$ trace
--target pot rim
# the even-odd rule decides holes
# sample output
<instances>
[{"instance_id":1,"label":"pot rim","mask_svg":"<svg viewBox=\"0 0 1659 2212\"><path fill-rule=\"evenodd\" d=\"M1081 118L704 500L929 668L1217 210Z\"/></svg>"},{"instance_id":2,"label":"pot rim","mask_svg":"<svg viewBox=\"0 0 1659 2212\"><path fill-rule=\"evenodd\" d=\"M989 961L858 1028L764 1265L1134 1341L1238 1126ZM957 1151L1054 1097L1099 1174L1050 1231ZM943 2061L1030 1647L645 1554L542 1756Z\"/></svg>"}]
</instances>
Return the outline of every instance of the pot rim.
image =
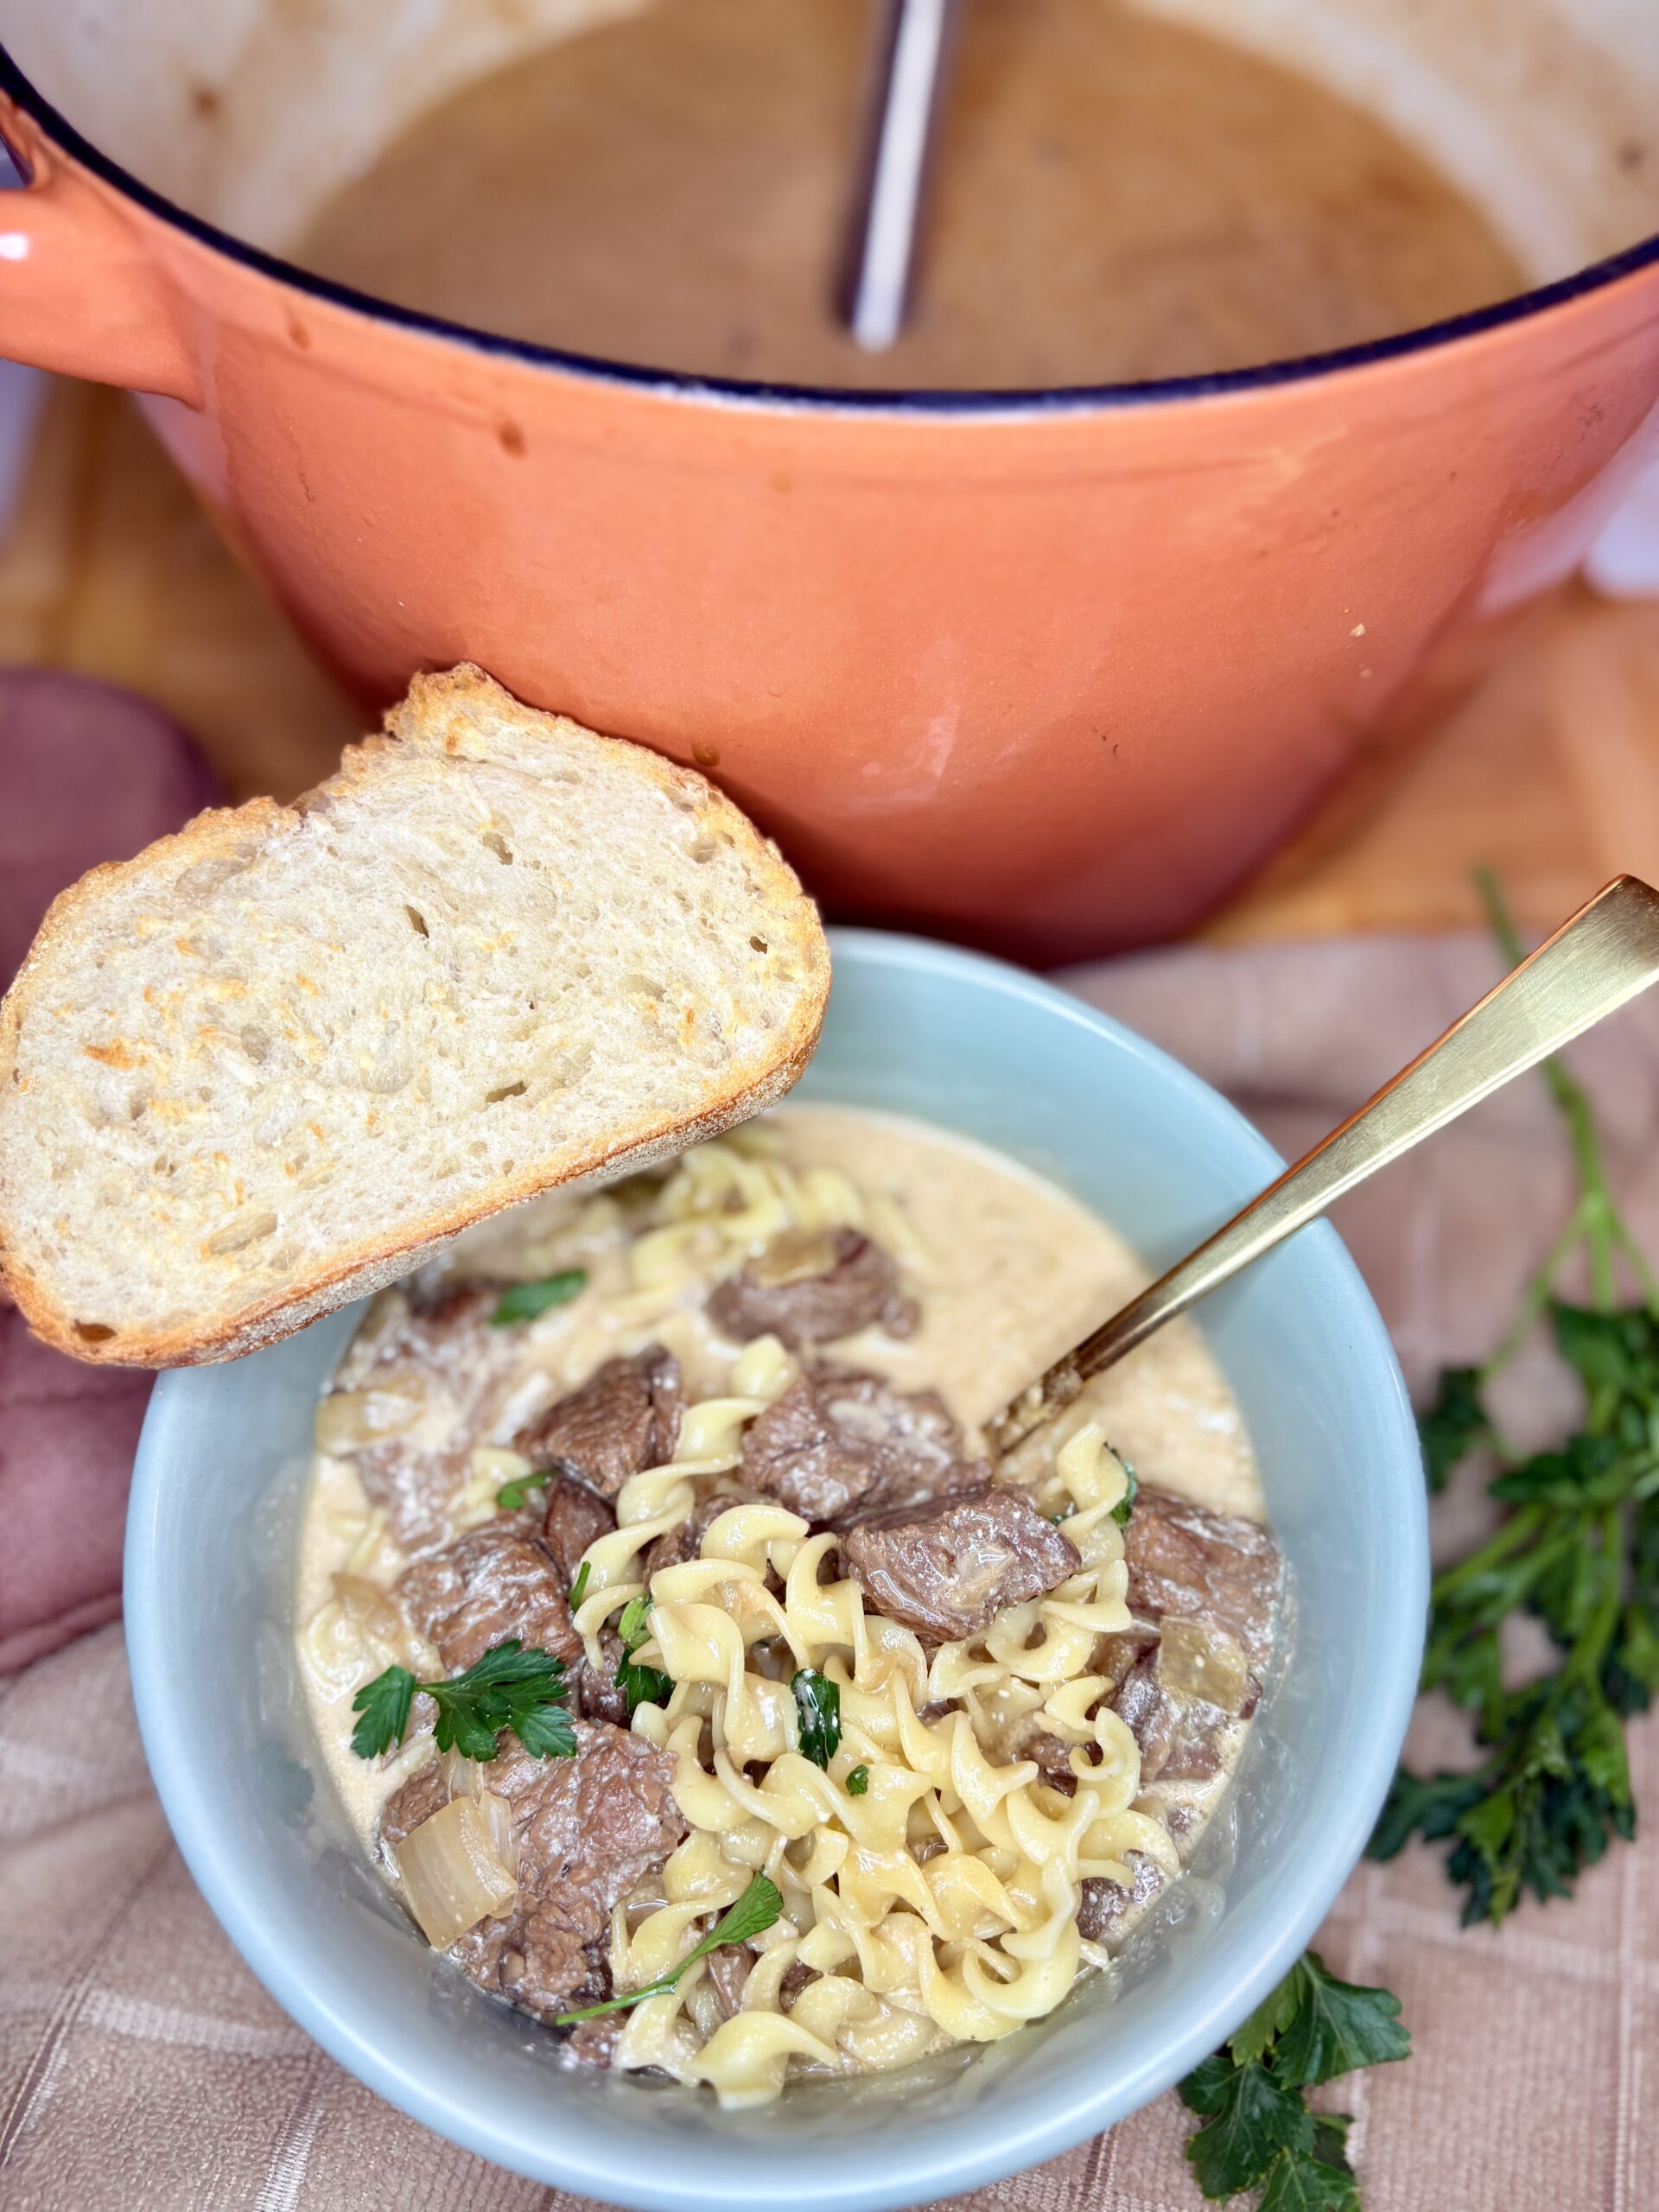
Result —
<instances>
[{"instance_id":1,"label":"pot rim","mask_svg":"<svg viewBox=\"0 0 1659 2212\"><path fill-rule=\"evenodd\" d=\"M142 209L201 245L251 270L332 305L422 336L459 344L474 352L590 382L696 404L716 403L786 414L852 414L911 419L989 419L1138 410L1311 384L1439 349L1548 314L1659 264L1659 232L1560 279L1493 304L1363 344L1220 372L1099 385L959 391L841 388L725 378L626 364L503 336L384 300L303 269L189 212L146 184L94 145L38 90L0 40L0 88L57 147Z\"/></svg>"}]
</instances>

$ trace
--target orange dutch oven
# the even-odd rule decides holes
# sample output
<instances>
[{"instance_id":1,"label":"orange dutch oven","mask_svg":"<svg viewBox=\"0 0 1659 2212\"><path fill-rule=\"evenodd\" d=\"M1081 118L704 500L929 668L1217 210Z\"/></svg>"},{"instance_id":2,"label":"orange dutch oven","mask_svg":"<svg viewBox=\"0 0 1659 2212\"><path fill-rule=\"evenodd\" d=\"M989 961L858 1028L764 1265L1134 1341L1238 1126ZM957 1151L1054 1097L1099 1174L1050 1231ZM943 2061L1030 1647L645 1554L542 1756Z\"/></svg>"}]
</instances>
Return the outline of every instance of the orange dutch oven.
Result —
<instances>
[{"instance_id":1,"label":"orange dutch oven","mask_svg":"<svg viewBox=\"0 0 1659 2212\"><path fill-rule=\"evenodd\" d=\"M131 149L179 104L177 130L223 124L188 79L190 8L120 9L69 0L16 25L0 66L0 124L29 187L0 201L0 352L55 370L129 385L210 512L326 660L369 701L394 695L415 669L474 658L521 695L707 768L779 837L820 894L839 912L905 921L1046 963L1166 936L1193 922L1262 859L1351 759L1387 702L1447 628L1569 572L1644 448L1659 395L1659 240L1652 238L1497 308L1345 353L1200 379L1058 393L845 395L699 380L573 358L435 321L312 277L139 181ZM1659 150L1618 149L1621 191Z\"/></svg>"}]
</instances>

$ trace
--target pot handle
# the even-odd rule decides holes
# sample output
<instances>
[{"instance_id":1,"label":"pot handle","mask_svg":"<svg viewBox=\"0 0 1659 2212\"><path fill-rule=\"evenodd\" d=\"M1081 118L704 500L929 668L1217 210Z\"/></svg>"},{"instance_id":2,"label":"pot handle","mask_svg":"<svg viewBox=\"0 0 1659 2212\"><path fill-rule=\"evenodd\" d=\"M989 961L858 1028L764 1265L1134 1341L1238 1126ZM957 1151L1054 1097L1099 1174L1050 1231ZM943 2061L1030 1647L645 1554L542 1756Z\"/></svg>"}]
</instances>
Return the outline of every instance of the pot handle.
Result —
<instances>
[{"instance_id":1,"label":"pot handle","mask_svg":"<svg viewBox=\"0 0 1659 2212\"><path fill-rule=\"evenodd\" d=\"M200 377L184 339L178 300L140 235L137 215L60 149L10 97L0 93L0 134L26 181L23 188L0 192L0 356L48 370L170 397L198 409L203 404Z\"/></svg>"}]
</instances>

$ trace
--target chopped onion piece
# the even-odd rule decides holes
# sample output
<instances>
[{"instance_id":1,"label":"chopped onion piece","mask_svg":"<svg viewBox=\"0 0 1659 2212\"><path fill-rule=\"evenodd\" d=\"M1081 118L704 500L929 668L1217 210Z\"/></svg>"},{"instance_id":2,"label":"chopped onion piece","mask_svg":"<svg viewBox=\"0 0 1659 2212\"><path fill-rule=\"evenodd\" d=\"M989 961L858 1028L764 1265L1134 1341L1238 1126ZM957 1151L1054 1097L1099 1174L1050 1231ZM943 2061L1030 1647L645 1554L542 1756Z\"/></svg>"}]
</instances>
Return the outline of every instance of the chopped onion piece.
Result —
<instances>
[{"instance_id":1,"label":"chopped onion piece","mask_svg":"<svg viewBox=\"0 0 1659 2212\"><path fill-rule=\"evenodd\" d=\"M451 1799L461 1797L477 1798L483 1791L483 1766L453 1749L439 1756Z\"/></svg>"},{"instance_id":2,"label":"chopped onion piece","mask_svg":"<svg viewBox=\"0 0 1659 2212\"><path fill-rule=\"evenodd\" d=\"M516 1886L518 1862L518 1841L512 1805L507 1799L496 1792L483 1790L476 1801L488 1828L493 1854Z\"/></svg>"},{"instance_id":3,"label":"chopped onion piece","mask_svg":"<svg viewBox=\"0 0 1659 2212\"><path fill-rule=\"evenodd\" d=\"M341 1570L331 1577L335 1598L353 1625L390 1649L398 1652L407 1639L407 1627L403 1612L390 1592L366 1578Z\"/></svg>"},{"instance_id":4,"label":"chopped onion piece","mask_svg":"<svg viewBox=\"0 0 1659 2212\"><path fill-rule=\"evenodd\" d=\"M410 1910L434 1948L444 1948L482 1919L499 1916L511 1910L517 1895L511 1806L492 1792L480 1798L457 1797L411 1831L397 1848L397 1868Z\"/></svg>"},{"instance_id":5,"label":"chopped onion piece","mask_svg":"<svg viewBox=\"0 0 1659 2212\"><path fill-rule=\"evenodd\" d=\"M422 1414L420 1400L395 1392L374 1389L361 1392L335 1392L321 1400L313 1421L317 1448L331 1456L343 1456L409 1429Z\"/></svg>"},{"instance_id":6,"label":"chopped onion piece","mask_svg":"<svg viewBox=\"0 0 1659 2212\"><path fill-rule=\"evenodd\" d=\"M1244 1704L1249 1679L1244 1653L1236 1640L1221 1630L1210 1630L1192 1621L1165 1619L1156 1664L1160 1681L1179 1694L1205 1700L1230 1714L1238 1714Z\"/></svg>"},{"instance_id":7,"label":"chopped onion piece","mask_svg":"<svg viewBox=\"0 0 1659 2212\"><path fill-rule=\"evenodd\" d=\"M820 1277L834 1270L836 1256L836 1241L832 1233L791 1228L780 1231L747 1266L752 1281L762 1287L779 1287Z\"/></svg>"}]
</instances>

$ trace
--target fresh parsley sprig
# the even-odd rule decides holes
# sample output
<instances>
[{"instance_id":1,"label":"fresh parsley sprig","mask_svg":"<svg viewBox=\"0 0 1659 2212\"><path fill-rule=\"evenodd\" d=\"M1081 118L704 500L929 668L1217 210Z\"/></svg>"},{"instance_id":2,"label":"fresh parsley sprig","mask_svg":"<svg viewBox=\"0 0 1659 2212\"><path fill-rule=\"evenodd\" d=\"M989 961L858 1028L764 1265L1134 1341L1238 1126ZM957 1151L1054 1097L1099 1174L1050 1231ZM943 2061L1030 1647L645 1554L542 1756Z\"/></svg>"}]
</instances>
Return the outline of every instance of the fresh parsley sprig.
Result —
<instances>
[{"instance_id":1,"label":"fresh parsley sprig","mask_svg":"<svg viewBox=\"0 0 1659 2212\"><path fill-rule=\"evenodd\" d=\"M1386 1990L1350 1984L1330 1974L1316 1953L1308 1952L1217 2053L1203 2062L1180 2085L1181 2100L1204 2120L1187 2142L1186 2153L1205 2196L1216 2200L1261 2188L1260 2212L1359 2212L1358 2183L1344 2151L1349 2116L1310 2111L1305 2090L1357 2069L1402 2059L1409 2055L1409 2036L1399 2020L1400 2001Z\"/></svg>"},{"instance_id":2,"label":"fresh parsley sprig","mask_svg":"<svg viewBox=\"0 0 1659 2212\"><path fill-rule=\"evenodd\" d=\"M1484 1368L1447 1370L1420 1426L1432 1489L1476 1449L1492 1452L1498 1467L1489 1490L1509 1510L1491 1537L1434 1578L1421 1686L1440 1688L1476 1715L1476 1738L1489 1755L1471 1770L1420 1776L1401 1768L1369 1848L1375 1858L1391 1858L1412 1835L1450 1842L1447 1876L1465 1890L1464 1922L1500 1922L1526 1892L1541 1899L1569 1896L1580 1872L1634 1833L1635 1814L1622 1724L1659 1691L1659 1288L1611 1198L1598 1126L1586 1093L1557 1060L1543 1070L1567 1128L1578 1173L1579 1196L1567 1226L1525 1293L1513 1326ZM1482 1394L1546 1315L1556 1351L1582 1386L1583 1420L1559 1448L1525 1457L1507 1448L1488 1414ZM1542 1623L1560 1655L1556 1668L1515 1688L1505 1681L1502 1638L1507 1621L1529 1612ZM1556 1297L1561 1271L1580 1254L1587 1262L1592 1303L1583 1308ZM1500 943L1513 961L1522 951L1495 884L1482 886ZM1621 1265L1637 1296L1620 1304Z\"/></svg>"},{"instance_id":3,"label":"fresh parsley sprig","mask_svg":"<svg viewBox=\"0 0 1659 2212\"><path fill-rule=\"evenodd\" d=\"M587 1285L587 1270L578 1268L562 1271L540 1280L512 1285L501 1294L490 1318L495 1326L503 1326L534 1319L550 1309L573 1300Z\"/></svg>"},{"instance_id":4,"label":"fresh parsley sprig","mask_svg":"<svg viewBox=\"0 0 1659 2212\"><path fill-rule=\"evenodd\" d=\"M748 1941L773 1924L782 1910L782 1897L777 1886L765 1875L757 1873L715 1926L673 1969L649 1985L556 2018L556 2024L566 2025L632 2006L654 1996L672 1991L690 1967L717 1948Z\"/></svg>"},{"instance_id":5,"label":"fresh parsley sprig","mask_svg":"<svg viewBox=\"0 0 1659 2212\"><path fill-rule=\"evenodd\" d=\"M571 1716L563 1708L569 1694L561 1658L513 1638L492 1646L470 1667L455 1676L423 1683L403 1666L391 1666L357 1693L352 1708L359 1716L352 1737L353 1750L363 1759L377 1758L403 1740L417 1691L431 1696L437 1708L433 1738L440 1752L452 1749L481 1763L496 1758L500 1732L511 1729L528 1753L541 1758L573 1755L577 1746Z\"/></svg>"}]
</instances>

